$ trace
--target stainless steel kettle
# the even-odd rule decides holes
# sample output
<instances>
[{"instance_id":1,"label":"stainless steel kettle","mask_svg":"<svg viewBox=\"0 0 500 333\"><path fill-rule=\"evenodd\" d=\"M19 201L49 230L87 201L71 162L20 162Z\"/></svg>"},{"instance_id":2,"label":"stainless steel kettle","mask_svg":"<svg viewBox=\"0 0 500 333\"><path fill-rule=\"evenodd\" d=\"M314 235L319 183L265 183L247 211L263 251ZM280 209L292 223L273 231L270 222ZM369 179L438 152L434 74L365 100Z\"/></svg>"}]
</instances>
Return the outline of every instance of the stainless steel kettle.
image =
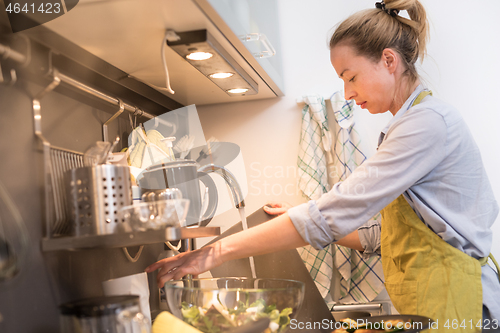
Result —
<instances>
[{"instance_id":1,"label":"stainless steel kettle","mask_svg":"<svg viewBox=\"0 0 500 333\"><path fill-rule=\"evenodd\" d=\"M195 225L206 226L211 220L215 214L218 202L218 194L216 185L207 173L214 172L220 174L228 185L232 192L234 201L237 208L244 206L243 196L240 188L235 178L230 171L223 167L212 164L208 164L200 167L196 161L192 160L180 160L171 162L161 163L151 166L144 171L138 178L138 182L142 193L167 188L175 188L180 190L183 198L191 200L186 221L186 226ZM205 192L200 188L200 181L205 185Z\"/></svg>"}]
</instances>

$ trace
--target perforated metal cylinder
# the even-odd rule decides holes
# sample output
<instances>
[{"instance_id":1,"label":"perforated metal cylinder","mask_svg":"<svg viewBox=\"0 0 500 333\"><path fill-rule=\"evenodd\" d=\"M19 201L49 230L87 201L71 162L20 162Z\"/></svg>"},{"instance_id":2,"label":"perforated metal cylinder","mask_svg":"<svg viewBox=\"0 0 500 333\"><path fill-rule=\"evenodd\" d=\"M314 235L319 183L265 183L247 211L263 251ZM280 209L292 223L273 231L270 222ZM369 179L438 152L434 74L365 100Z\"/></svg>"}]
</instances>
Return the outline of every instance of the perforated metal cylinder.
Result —
<instances>
[{"instance_id":1,"label":"perforated metal cylinder","mask_svg":"<svg viewBox=\"0 0 500 333\"><path fill-rule=\"evenodd\" d=\"M71 234L75 236L111 234L116 232L125 221L119 214L120 209L125 206L132 205L133 200L132 195L129 167L105 164L91 167L86 167L74 169L67 172L65 181L68 206L70 214Z\"/></svg>"}]
</instances>

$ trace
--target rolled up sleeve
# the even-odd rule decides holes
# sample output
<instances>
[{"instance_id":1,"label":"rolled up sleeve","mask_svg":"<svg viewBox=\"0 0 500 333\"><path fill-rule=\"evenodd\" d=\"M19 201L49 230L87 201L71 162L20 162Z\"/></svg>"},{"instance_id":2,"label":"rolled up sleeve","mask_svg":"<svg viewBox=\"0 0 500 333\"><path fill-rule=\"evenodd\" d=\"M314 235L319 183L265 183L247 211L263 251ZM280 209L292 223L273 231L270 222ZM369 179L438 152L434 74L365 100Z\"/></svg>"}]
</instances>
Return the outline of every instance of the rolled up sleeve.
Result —
<instances>
[{"instance_id":1,"label":"rolled up sleeve","mask_svg":"<svg viewBox=\"0 0 500 333\"><path fill-rule=\"evenodd\" d=\"M320 212L314 200L289 209L288 214L291 220L298 232L305 241L318 250L322 249L330 244L334 241L330 226L328 224Z\"/></svg>"},{"instance_id":2,"label":"rolled up sleeve","mask_svg":"<svg viewBox=\"0 0 500 333\"><path fill-rule=\"evenodd\" d=\"M377 220L373 220L368 223L358 228L358 233L359 239L361 244L364 249L363 253L363 257L367 258L374 254L380 255L381 223Z\"/></svg>"}]
</instances>

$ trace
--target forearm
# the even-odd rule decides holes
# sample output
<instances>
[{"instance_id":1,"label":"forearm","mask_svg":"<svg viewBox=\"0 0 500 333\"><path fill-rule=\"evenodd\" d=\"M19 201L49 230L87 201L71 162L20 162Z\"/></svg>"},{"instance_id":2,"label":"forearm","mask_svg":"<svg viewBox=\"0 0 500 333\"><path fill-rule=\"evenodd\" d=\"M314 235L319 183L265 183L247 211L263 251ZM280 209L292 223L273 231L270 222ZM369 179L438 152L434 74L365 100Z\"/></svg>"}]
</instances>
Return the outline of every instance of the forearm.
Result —
<instances>
[{"instance_id":1,"label":"forearm","mask_svg":"<svg viewBox=\"0 0 500 333\"><path fill-rule=\"evenodd\" d=\"M339 241L335 242L335 244L347 247L361 252L365 251L360 241L358 230L356 230L351 233L339 240Z\"/></svg>"},{"instance_id":2,"label":"forearm","mask_svg":"<svg viewBox=\"0 0 500 333\"><path fill-rule=\"evenodd\" d=\"M293 249L308 245L299 234L286 213L277 217L270 221L249 229L244 232L240 232L227 237L219 241L221 260L226 261L275 252L283 250ZM355 231L336 242L336 244L348 247L360 251L364 251L359 238L358 231Z\"/></svg>"},{"instance_id":3,"label":"forearm","mask_svg":"<svg viewBox=\"0 0 500 333\"><path fill-rule=\"evenodd\" d=\"M275 252L285 250L293 249L307 245L294 226L287 213L285 213L267 222L244 231L227 237L220 240L220 248L223 261L226 261Z\"/></svg>"},{"instance_id":4,"label":"forearm","mask_svg":"<svg viewBox=\"0 0 500 333\"><path fill-rule=\"evenodd\" d=\"M157 276L158 285L162 285L167 281L173 279L179 279L188 274L196 275L218 266L227 261L279 251L293 249L303 246L308 245L307 243L298 232L287 213L285 213L263 224L224 238L212 244L191 252L185 252L173 257L167 258L159 261L147 267L145 271L150 272L161 268ZM338 243L349 247L358 246L359 242L359 238L356 231L340 240Z\"/></svg>"}]
</instances>

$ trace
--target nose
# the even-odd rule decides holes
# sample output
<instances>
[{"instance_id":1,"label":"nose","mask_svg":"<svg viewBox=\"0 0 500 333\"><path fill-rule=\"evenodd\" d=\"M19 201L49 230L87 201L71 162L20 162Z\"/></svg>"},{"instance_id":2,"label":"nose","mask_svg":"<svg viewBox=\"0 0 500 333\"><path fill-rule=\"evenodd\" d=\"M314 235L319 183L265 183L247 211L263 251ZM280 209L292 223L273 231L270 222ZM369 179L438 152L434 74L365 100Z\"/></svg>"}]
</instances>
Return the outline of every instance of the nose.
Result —
<instances>
[{"instance_id":1,"label":"nose","mask_svg":"<svg viewBox=\"0 0 500 333\"><path fill-rule=\"evenodd\" d=\"M349 100L354 99L354 98L356 95L355 91L352 89L351 85L347 82L345 83L344 84L344 96L345 100Z\"/></svg>"}]
</instances>

